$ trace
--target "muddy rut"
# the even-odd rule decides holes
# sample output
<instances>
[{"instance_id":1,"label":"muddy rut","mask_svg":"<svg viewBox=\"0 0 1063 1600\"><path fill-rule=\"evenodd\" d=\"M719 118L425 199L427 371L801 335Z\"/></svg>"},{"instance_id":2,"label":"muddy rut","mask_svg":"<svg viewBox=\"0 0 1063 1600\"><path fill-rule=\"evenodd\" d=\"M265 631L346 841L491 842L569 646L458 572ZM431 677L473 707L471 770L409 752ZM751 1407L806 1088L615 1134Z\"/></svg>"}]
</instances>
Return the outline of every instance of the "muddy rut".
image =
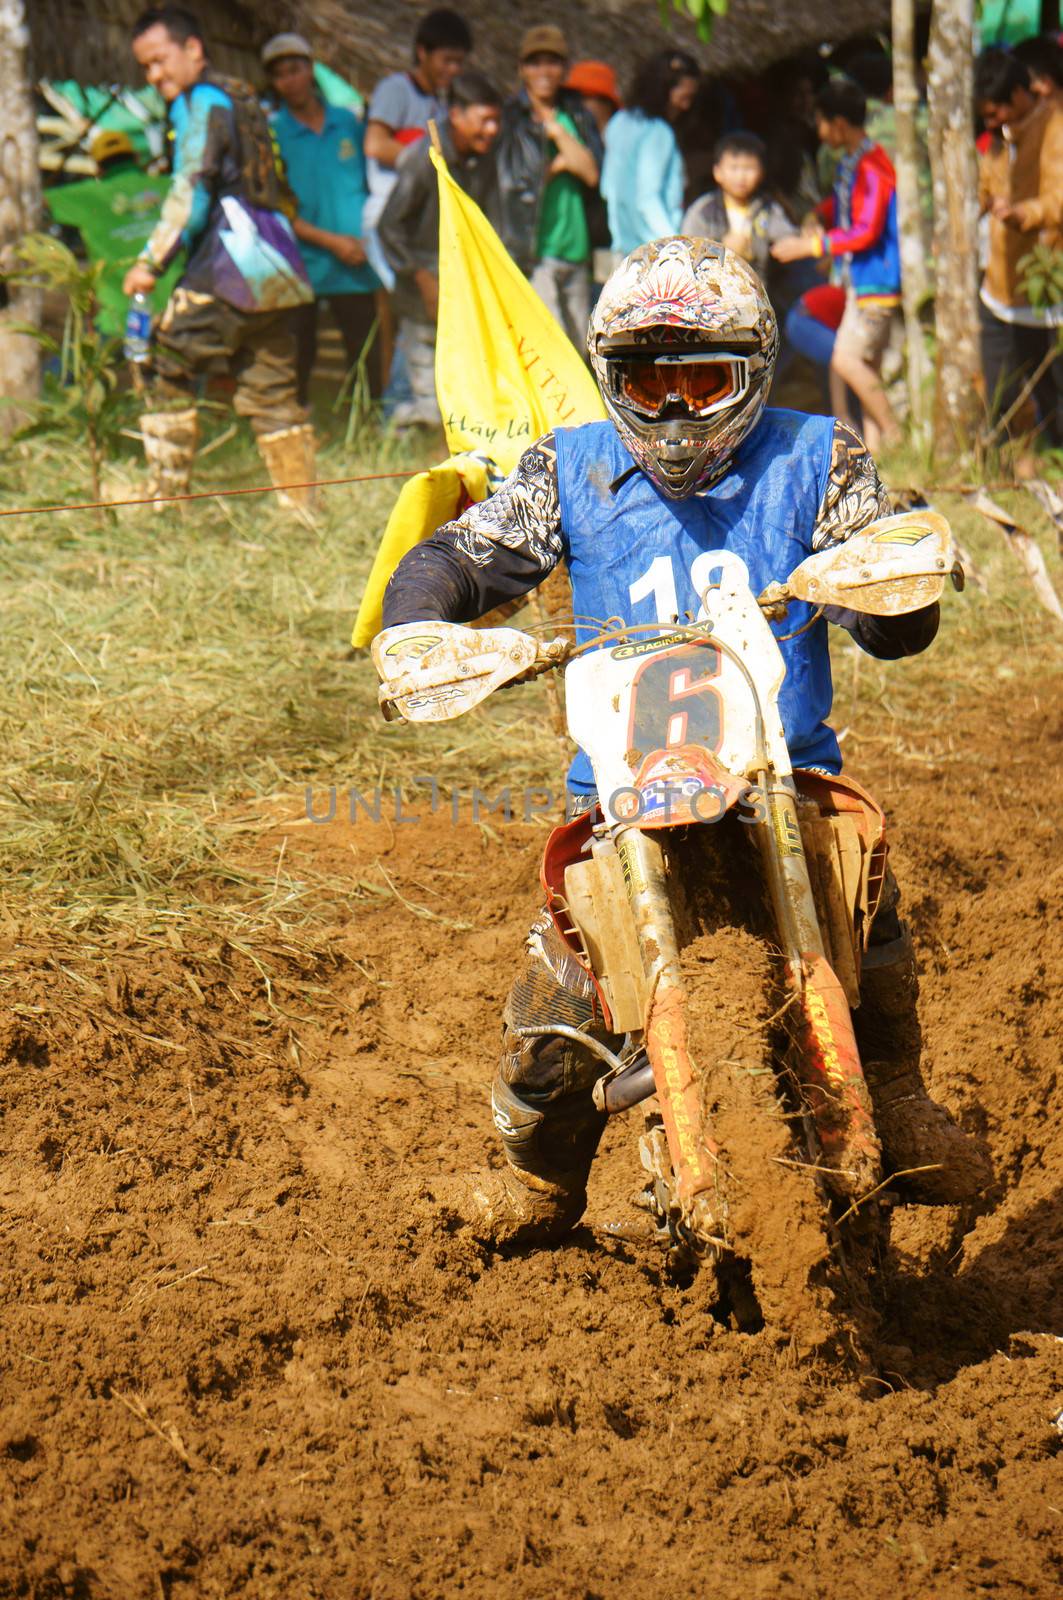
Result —
<instances>
[{"instance_id":1,"label":"muddy rut","mask_svg":"<svg viewBox=\"0 0 1063 1600\"><path fill-rule=\"evenodd\" d=\"M72 986L43 950L5 949L8 1007L2 1027L3 1368L0 1417L0 1596L392 1600L460 1594L565 1600L653 1595L771 1597L1049 1597L1063 1590L1063 1476L1056 1418L1063 1408L1063 1093L1060 1071L1063 880L1058 822L1060 718L1008 705L1009 749L1037 751L1036 779L998 751L1003 705L959 713L939 759L849 759L891 811L896 867L921 952L928 1073L936 1093L992 1144L998 1188L973 1210L900 1213L889 1314L867 1371L800 1354L778 1327L743 1335L714 1323L697 1288L668 1282L654 1250L607 1236L635 1184L635 1120L616 1119L596 1170L587 1222L562 1249L502 1257L476 1249L403 1201L410 1188L491 1155L486 1089L501 1005L535 901L535 862L544 834L532 827L293 826L280 815L261 848L325 856L398 889L349 921L311 971L293 964L267 1004L257 972L239 952L126 954Z\"/></svg>"}]
</instances>

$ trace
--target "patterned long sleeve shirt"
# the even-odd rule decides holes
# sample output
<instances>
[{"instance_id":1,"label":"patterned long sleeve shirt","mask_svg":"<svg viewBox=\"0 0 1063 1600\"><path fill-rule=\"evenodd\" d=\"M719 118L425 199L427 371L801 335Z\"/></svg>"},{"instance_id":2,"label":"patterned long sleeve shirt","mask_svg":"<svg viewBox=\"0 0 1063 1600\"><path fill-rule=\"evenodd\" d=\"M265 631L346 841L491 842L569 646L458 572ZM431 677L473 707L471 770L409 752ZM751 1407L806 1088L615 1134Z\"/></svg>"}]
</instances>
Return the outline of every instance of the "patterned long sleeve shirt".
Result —
<instances>
[{"instance_id":1,"label":"patterned long sleeve shirt","mask_svg":"<svg viewBox=\"0 0 1063 1600\"><path fill-rule=\"evenodd\" d=\"M174 134L174 176L159 219L138 258L159 276L183 248L189 256L181 281L185 288L223 300L243 311L277 310L306 302L314 297L285 207L291 198L276 166L272 142L263 111L240 84L207 74L173 102L170 115Z\"/></svg>"},{"instance_id":2,"label":"patterned long sleeve shirt","mask_svg":"<svg viewBox=\"0 0 1063 1600\"><path fill-rule=\"evenodd\" d=\"M549 433L524 453L513 472L494 495L472 506L409 553L399 565L384 595L384 625L433 620L468 622L535 589L564 558L555 440ZM852 429L836 421L829 476L812 533L812 546L817 551L841 542L892 509L870 453ZM865 651L881 659L895 659L925 650L937 633L939 610L937 603L913 613L887 619L832 607L825 610L826 619L846 629Z\"/></svg>"}]
</instances>

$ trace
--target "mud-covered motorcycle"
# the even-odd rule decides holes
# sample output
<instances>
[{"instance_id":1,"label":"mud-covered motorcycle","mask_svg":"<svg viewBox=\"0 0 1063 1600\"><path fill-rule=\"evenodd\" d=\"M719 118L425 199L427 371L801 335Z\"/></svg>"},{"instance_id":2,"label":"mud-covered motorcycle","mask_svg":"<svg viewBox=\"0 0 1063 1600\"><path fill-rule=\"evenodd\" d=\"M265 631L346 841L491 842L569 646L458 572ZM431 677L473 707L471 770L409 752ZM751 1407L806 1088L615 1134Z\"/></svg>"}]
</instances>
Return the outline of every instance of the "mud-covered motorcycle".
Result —
<instances>
[{"instance_id":1,"label":"mud-covered motorcycle","mask_svg":"<svg viewBox=\"0 0 1063 1600\"><path fill-rule=\"evenodd\" d=\"M644 1201L676 1265L711 1269L739 1325L754 1325L760 1315L815 1342L840 1302L859 1306L888 1229L889 1194L850 1011L858 1004L861 959L883 887L886 857L883 812L858 784L837 775L793 770L778 707L785 662L768 620L781 621L791 600L888 616L916 610L938 599L950 574L959 584L947 522L933 512L882 518L844 543L808 557L787 579L754 597L742 562L721 554L718 584L706 590L697 621L610 628L579 646L558 637L546 643L513 629L419 622L386 629L372 646L384 715L422 723L459 717L504 685L563 667L569 732L593 765L598 804L553 830L540 871L550 915L594 983L605 1031L624 1040L618 1051L561 1023L537 1030L576 1039L602 1059L594 1102L611 1114L645 1102L649 1112L639 1151L648 1180Z\"/></svg>"}]
</instances>

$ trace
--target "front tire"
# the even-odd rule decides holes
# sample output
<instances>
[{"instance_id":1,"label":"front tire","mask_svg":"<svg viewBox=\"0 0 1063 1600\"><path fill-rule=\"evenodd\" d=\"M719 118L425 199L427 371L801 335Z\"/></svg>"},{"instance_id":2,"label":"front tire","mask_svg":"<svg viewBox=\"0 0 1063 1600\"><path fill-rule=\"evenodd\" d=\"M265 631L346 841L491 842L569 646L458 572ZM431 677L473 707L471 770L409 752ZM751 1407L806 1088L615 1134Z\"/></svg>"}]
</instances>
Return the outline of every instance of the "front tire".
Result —
<instances>
[{"instance_id":1,"label":"front tire","mask_svg":"<svg viewBox=\"0 0 1063 1600\"><path fill-rule=\"evenodd\" d=\"M857 1207L832 1197L818 1171L814 1126L785 1062L790 1049L788 990L743 829L725 824L686 832L673 863L673 880L682 884L681 953L689 1053L700 1085L705 1122L714 1142L715 1187L706 1198L715 1245L718 1315L747 1332L763 1324L788 1336L800 1350L867 1346L878 1322L873 1298L888 1239L888 1208L874 1198Z\"/></svg>"}]
</instances>

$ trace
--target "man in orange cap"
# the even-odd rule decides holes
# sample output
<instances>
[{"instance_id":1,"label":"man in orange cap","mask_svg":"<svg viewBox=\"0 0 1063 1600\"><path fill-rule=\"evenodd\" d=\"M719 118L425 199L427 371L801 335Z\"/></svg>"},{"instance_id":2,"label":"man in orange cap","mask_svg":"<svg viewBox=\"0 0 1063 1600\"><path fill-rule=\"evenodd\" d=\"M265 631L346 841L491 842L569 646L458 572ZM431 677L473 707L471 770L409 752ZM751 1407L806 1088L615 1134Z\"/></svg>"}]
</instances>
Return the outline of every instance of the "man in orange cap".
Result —
<instances>
[{"instance_id":1,"label":"man in orange cap","mask_svg":"<svg viewBox=\"0 0 1063 1600\"><path fill-rule=\"evenodd\" d=\"M593 60L576 62L571 66L565 85L565 89L580 96L586 109L590 114L603 138L606 125L611 117L622 105L616 73L608 64Z\"/></svg>"},{"instance_id":2,"label":"man in orange cap","mask_svg":"<svg viewBox=\"0 0 1063 1600\"><path fill-rule=\"evenodd\" d=\"M565 85L566 92L580 97L584 107L596 126L604 144L606 125L622 104L616 73L613 68L603 62L588 60L575 63L571 67ZM584 199L592 247L592 304L596 303L601 288L616 264L612 250L606 203L598 188L585 193Z\"/></svg>"}]
</instances>

